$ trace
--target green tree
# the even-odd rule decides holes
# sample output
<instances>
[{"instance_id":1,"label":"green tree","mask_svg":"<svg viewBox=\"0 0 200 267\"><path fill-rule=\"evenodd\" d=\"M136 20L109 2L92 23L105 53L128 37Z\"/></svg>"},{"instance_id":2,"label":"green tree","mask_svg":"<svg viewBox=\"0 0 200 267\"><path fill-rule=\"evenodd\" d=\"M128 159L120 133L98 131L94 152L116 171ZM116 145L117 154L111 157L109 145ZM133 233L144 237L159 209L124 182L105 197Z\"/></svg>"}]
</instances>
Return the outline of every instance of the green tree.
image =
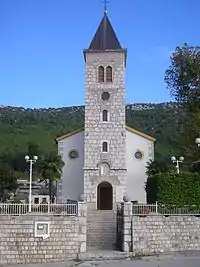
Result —
<instances>
[{"instance_id":1,"label":"green tree","mask_svg":"<svg viewBox=\"0 0 200 267\"><path fill-rule=\"evenodd\" d=\"M200 47L198 46L195 47L184 44L184 47L177 47L175 51L171 57L171 64L166 71L165 76L165 81L169 90L170 90L171 94L175 99L177 101L186 104L187 109L191 111L195 111L200 109L200 101L199 103L200 97Z\"/></svg>"},{"instance_id":2,"label":"green tree","mask_svg":"<svg viewBox=\"0 0 200 267\"><path fill-rule=\"evenodd\" d=\"M48 185L50 199L52 202L52 199L55 194L54 190L55 186L55 182L61 178L62 173L62 169L64 165L64 163L61 158L60 156L53 152L52 152L47 155L41 160L39 168L40 168L41 179L43 179Z\"/></svg>"},{"instance_id":3,"label":"green tree","mask_svg":"<svg viewBox=\"0 0 200 267\"><path fill-rule=\"evenodd\" d=\"M160 160L156 159L155 161L151 160L148 162L147 163L146 168L146 172L148 176L148 177L152 175L154 175L158 173L163 173L169 171L171 168L171 166L169 166L168 159L162 160L162 159Z\"/></svg>"},{"instance_id":4,"label":"green tree","mask_svg":"<svg viewBox=\"0 0 200 267\"><path fill-rule=\"evenodd\" d=\"M195 47L184 44L184 47L177 47L175 51L171 57L171 64L166 71L165 76L165 81L170 92L179 105L179 109L180 117L185 111L187 114L187 119L183 125L179 126L179 143L185 156L186 162L185 164L189 165L199 157L197 153L197 149L194 142L196 138L200 133L200 47L198 46Z\"/></svg>"},{"instance_id":5,"label":"green tree","mask_svg":"<svg viewBox=\"0 0 200 267\"><path fill-rule=\"evenodd\" d=\"M16 191L18 186L17 184L17 180L12 169L11 169L9 165L2 160L0 162L0 201L3 202L7 200L9 198L9 194L11 193L15 194Z\"/></svg>"},{"instance_id":6,"label":"green tree","mask_svg":"<svg viewBox=\"0 0 200 267\"><path fill-rule=\"evenodd\" d=\"M31 157L35 156L35 155L39 157L42 155L42 151L39 145L33 142L29 141L28 144L27 151L27 155L29 155Z\"/></svg>"}]
</instances>

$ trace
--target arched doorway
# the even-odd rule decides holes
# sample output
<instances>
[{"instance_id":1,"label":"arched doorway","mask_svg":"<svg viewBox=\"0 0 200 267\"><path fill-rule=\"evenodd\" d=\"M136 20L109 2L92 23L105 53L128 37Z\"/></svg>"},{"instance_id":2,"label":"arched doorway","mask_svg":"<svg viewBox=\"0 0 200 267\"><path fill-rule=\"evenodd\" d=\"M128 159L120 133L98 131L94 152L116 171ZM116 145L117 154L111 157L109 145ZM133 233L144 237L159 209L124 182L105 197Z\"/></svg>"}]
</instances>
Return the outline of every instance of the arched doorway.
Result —
<instances>
[{"instance_id":1,"label":"arched doorway","mask_svg":"<svg viewBox=\"0 0 200 267\"><path fill-rule=\"evenodd\" d=\"M113 189L111 184L107 182L103 182L99 184L97 190L97 209L100 210L112 210L113 208Z\"/></svg>"}]
</instances>

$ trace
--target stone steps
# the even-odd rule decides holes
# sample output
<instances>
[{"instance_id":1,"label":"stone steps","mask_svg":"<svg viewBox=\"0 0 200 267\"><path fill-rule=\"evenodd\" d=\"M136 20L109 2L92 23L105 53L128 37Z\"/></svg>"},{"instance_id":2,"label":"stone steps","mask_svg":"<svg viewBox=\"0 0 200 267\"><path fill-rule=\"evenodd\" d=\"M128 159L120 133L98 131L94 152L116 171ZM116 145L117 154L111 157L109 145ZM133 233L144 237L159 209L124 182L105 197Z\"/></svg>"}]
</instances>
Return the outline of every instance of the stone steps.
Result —
<instances>
[{"instance_id":1,"label":"stone steps","mask_svg":"<svg viewBox=\"0 0 200 267\"><path fill-rule=\"evenodd\" d=\"M111 233L109 234L113 233L116 233L116 227L113 227L108 229L101 227L102 228L98 228L92 227L94 228L88 228L89 232L88 230L88 234L98 234L109 233L107 234Z\"/></svg>"},{"instance_id":2,"label":"stone steps","mask_svg":"<svg viewBox=\"0 0 200 267\"><path fill-rule=\"evenodd\" d=\"M78 255L78 259L82 261L89 261L94 260L92 261L99 260L122 260L128 259L133 256L133 253L125 252L121 252L112 250L101 250L94 248L95 249L91 249L89 252L85 253L81 253ZM95 267L95 264L94 265Z\"/></svg>"},{"instance_id":3,"label":"stone steps","mask_svg":"<svg viewBox=\"0 0 200 267\"><path fill-rule=\"evenodd\" d=\"M101 249L108 249L112 250L115 249L116 245L115 245L116 243L115 236L111 236L113 237L108 237L105 239L98 239L98 243L96 238L96 240L91 240L91 238L88 242L87 240L87 247L90 249L96 248Z\"/></svg>"},{"instance_id":4,"label":"stone steps","mask_svg":"<svg viewBox=\"0 0 200 267\"><path fill-rule=\"evenodd\" d=\"M87 234L87 245L89 249L95 249L93 248L100 249L113 249L115 248L116 238L116 213L112 211L104 211L90 210L88 213Z\"/></svg>"},{"instance_id":5,"label":"stone steps","mask_svg":"<svg viewBox=\"0 0 200 267\"><path fill-rule=\"evenodd\" d=\"M101 235L103 234L96 233L95 235L92 234L88 234L89 240L91 242L96 242L94 241L98 240L98 242L102 242L113 241L113 236L114 236L116 235L112 233L107 234L109 233L106 233L106 235ZM116 241L114 238L114 242Z\"/></svg>"}]
</instances>

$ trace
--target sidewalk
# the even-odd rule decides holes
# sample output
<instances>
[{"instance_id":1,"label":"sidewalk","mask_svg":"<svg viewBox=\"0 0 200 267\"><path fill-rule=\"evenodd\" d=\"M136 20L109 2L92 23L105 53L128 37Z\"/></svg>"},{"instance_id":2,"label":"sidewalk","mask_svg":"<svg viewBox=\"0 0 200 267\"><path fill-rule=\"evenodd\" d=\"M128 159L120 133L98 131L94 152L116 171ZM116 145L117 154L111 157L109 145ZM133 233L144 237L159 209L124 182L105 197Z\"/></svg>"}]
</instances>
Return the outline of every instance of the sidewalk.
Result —
<instances>
[{"instance_id":1,"label":"sidewalk","mask_svg":"<svg viewBox=\"0 0 200 267\"><path fill-rule=\"evenodd\" d=\"M193 251L195 252L190 252L176 253L167 255L153 256L139 258L127 259L115 260L111 260L107 259L103 261L99 259L98 261L87 261L83 262L79 261L73 261L56 263L40 264L13 265L5 265L5 267L76 267L74 266L83 267L199 267L200 265L200 251Z\"/></svg>"}]
</instances>

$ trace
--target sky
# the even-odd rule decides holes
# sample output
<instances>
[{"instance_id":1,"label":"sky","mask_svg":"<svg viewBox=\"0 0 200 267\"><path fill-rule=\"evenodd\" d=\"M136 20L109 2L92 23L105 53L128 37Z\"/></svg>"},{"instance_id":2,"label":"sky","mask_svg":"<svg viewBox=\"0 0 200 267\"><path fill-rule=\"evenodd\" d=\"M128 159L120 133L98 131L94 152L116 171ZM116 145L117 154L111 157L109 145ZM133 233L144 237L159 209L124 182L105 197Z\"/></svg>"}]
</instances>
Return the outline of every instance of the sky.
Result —
<instances>
[{"instance_id":1,"label":"sky","mask_svg":"<svg viewBox=\"0 0 200 267\"><path fill-rule=\"evenodd\" d=\"M0 0L0 106L21 106L27 108L54 108L78 105L84 105L85 97L85 64L83 56L83 49L88 48L91 41L103 16L103 10L104 6L101 0ZM182 46L185 42L191 45L198 45L200 41L200 18L199 14L200 6L200 0L110 0L108 7L108 15L120 42L123 47L128 49L126 76L126 103L158 103L172 100L164 82L165 71L170 66L170 56L177 46Z\"/></svg>"}]
</instances>

